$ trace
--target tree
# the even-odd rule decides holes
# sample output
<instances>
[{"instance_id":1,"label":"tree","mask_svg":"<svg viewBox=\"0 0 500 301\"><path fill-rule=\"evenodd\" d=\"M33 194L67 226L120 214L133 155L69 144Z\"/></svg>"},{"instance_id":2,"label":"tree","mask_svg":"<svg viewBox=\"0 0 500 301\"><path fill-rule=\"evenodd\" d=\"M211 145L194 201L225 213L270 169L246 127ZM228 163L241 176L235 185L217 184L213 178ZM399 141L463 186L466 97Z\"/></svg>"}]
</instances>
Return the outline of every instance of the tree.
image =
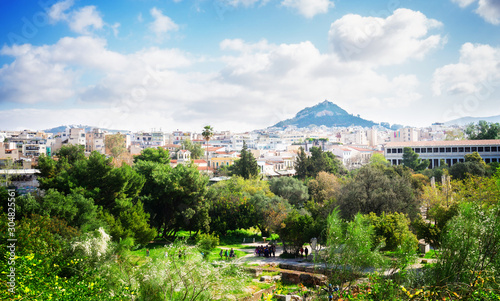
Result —
<instances>
[{"instance_id":1,"label":"tree","mask_svg":"<svg viewBox=\"0 0 500 301\"><path fill-rule=\"evenodd\" d=\"M486 165L486 164L478 152L472 152L474 153L466 154L464 157L464 161L467 162L473 162L480 163L484 165Z\"/></svg>"},{"instance_id":2,"label":"tree","mask_svg":"<svg viewBox=\"0 0 500 301\"><path fill-rule=\"evenodd\" d=\"M470 140L481 140L500 139L500 123L491 123L481 120L476 124L470 123L466 128L465 132Z\"/></svg>"},{"instance_id":3,"label":"tree","mask_svg":"<svg viewBox=\"0 0 500 301\"><path fill-rule=\"evenodd\" d=\"M329 152L325 152L319 147L312 147L310 151L311 155L308 158L302 146L299 150L299 153L295 163L297 175L299 179L304 179L308 177L316 177L319 172L323 171L335 174L342 174L346 172L345 168L340 160L337 159L333 153Z\"/></svg>"},{"instance_id":4,"label":"tree","mask_svg":"<svg viewBox=\"0 0 500 301\"><path fill-rule=\"evenodd\" d=\"M286 253L297 254L299 249L313 237L310 230L313 223L312 217L308 214L304 214L294 209L289 213L283 221L278 233L283 243L283 247Z\"/></svg>"},{"instance_id":5,"label":"tree","mask_svg":"<svg viewBox=\"0 0 500 301\"><path fill-rule=\"evenodd\" d=\"M428 167L430 163L429 160L423 160L423 161L419 159L419 155L413 151L410 147L405 147L403 150L403 166L413 169L415 171L419 171L424 170Z\"/></svg>"},{"instance_id":6,"label":"tree","mask_svg":"<svg viewBox=\"0 0 500 301\"><path fill-rule=\"evenodd\" d=\"M307 186L301 181L297 179L289 177L281 177L277 178L274 178L269 181L270 189L273 193L288 200L290 204L291 204L298 208L302 208L305 203L309 197Z\"/></svg>"},{"instance_id":7,"label":"tree","mask_svg":"<svg viewBox=\"0 0 500 301\"><path fill-rule=\"evenodd\" d=\"M123 153L127 151L126 147L126 143L124 135L117 133L118 134L106 135L105 138L105 145L106 153L110 154L115 158L119 158Z\"/></svg>"},{"instance_id":8,"label":"tree","mask_svg":"<svg viewBox=\"0 0 500 301\"><path fill-rule=\"evenodd\" d=\"M255 158L252 153L248 149L244 141L242 150L240 154L240 159L234 162L234 163L231 167L232 174L240 176L246 179L250 178L255 177L259 174L259 167Z\"/></svg>"},{"instance_id":9,"label":"tree","mask_svg":"<svg viewBox=\"0 0 500 301\"><path fill-rule=\"evenodd\" d=\"M203 155L203 150L200 144L194 143L191 140L187 139L182 141L182 149L189 150L191 153L191 159L200 159ZM208 165L208 160L207 163Z\"/></svg>"},{"instance_id":10,"label":"tree","mask_svg":"<svg viewBox=\"0 0 500 301\"><path fill-rule=\"evenodd\" d=\"M308 174L307 170L309 164L307 155L303 147L301 147L300 146L298 155L295 162L295 166L297 177L300 179L304 179L306 178Z\"/></svg>"},{"instance_id":11,"label":"tree","mask_svg":"<svg viewBox=\"0 0 500 301\"><path fill-rule=\"evenodd\" d=\"M200 174L195 166L190 164L180 164L173 168L166 164L162 164L148 161L138 161L134 167L136 171L144 177L146 181L144 188L141 192L141 196L147 212L151 214L151 222L153 226L161 232L164 238L169 237L173 237L181 228L187 230L201 230L208 231L208 205L205 201L206 189L208 178Z\"/></svg>"},{"instance_id":12,"label":"tree","mask_svg":"<svg viewBox=\"0 0 500 301\"><path fill-rule=\"evenodd\" d=\"M377 153L373 153L373 154L370 158L369 164L376 165L382 165L389 166L389 162L387 160L384 156L383 154Z\"/></svg>"},{"instance_id":13,"label":"tree","mask_svg":"<svg viewBox=\"0 0 500 301\"><path fill-rule=\"evenodd\" d=\"M170 160L170 156L169 151L161 147L157 147L159 148L147 148L143 150L140 154L134 157L134 161L132 162L136 163L139 161L147 161L154 162L162 164L169 164Z\"/></svg>"},{"instance_id":14,"label":"tree","mask_svg":"<svg viewBox=\"0 0 500 301\"><path fill-rule=\"evenodd\" d=\"M209 163L208 156L208 143L211 138L212 137L214 133L213 134L213 129L210 125L206 125L208 126L205 126L203 132L202 131L202 136L203 136L206 142L207 163L207 175L208 173L208 165L209 167L208 161Z\"/></svg>"},{"instance_id":15,"label":"tree","mask_svg":"<svg viewBox=\"0 0 500 301\"><path fill-rule=\"evenodd\" d=\"M358 275L366 268L371 267L380 267L384 261L382 256L377 247L373 244L374 240L374 229L367 217L360 214L356 214L351 222L344 222L340 217L339 211L335 209L329 216L327 222L327 240L326 244L327 248L327 260L333 276L332 280L343 289L348 288L353 280L359 277ZM350 283L347 285L343 284Z\"/></svg>"},{"instance_id":16,"label":"tree","mask_svg":"<svg viewBox=\"0 0 500 301\"><path fill-rule=\"evenodd\" d=\"M372 212L367 216L374 228L375 234L375 246L383 242L385 245L383 249L393 251L402 246L406 240L411 240L415 251L418 246L418 241L416 236L409 230L410 221L405 214L396 212L394 213L386 213L384 212L379 216Z\"/></svg>"},{"instance_id":17,"label":"tree","mask_svg":"<svg viewBox=\"0 0 500 301\"><path fill-rule=\"evenodd\" d=\"M393 168L385 168L381 166L366 165L359 169L356 175L345 183L340 190L338 201L339 207L343 218L350 220L359 212L363 214L367 214L373 212L378 215L384 212L400 212L408 214L411 218L415 217L418 209L418 201L413 190L411 174L408 174L403 171Z\"/></svg>"},{"instance_id":18,"label":"tree","mask_svg":"<svg viewBox=\"0 0 500 301\"><path fill-rule=\"evenodd\" d=\"M307 185L311 199L318 203L323 203L328 200L335 200L340 188L340 182L338 178L334 175L323 171L324 172L320 172L316 178L309 181Z\"/></svg>"}]
</instances>

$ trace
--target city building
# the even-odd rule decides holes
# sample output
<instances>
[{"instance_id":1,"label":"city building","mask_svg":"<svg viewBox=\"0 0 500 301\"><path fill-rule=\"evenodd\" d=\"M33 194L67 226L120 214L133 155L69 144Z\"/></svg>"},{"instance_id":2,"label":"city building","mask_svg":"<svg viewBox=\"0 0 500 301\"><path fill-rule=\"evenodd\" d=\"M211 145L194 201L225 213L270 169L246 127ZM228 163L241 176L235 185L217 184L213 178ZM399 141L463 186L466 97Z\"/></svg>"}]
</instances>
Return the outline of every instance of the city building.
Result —
<instances>
[{"instance_id":1,"label":"city building","mask_svg":"<svg viewBox=\"0 0 500 301\"><path fill-rule=\"evenodd\" d=\"M444 160L449 167L458 162L464 162L464 156L477 151L486 163L495 162L500 162L500 140L455 140L453 141L430 141L408 142L391 142L385 145L384 154L386 159L393 165L398 165L402 164L403 149L408 146L419 155L420 159L430 161L429 169L440 165L440 161Z\"/></svg>"}]
</instances>

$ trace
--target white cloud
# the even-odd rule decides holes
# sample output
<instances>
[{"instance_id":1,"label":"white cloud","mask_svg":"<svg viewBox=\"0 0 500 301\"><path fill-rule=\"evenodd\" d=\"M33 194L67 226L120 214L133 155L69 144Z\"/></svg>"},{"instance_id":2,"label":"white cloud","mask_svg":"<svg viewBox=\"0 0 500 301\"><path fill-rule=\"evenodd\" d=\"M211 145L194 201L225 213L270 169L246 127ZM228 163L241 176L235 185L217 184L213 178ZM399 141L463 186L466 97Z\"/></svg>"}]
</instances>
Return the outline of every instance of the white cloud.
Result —
<instances>
[{"instance_id":1,"label":"white cloud","mask_svg":"<svg viewBox=\"0 0 500 301\"><path fill-rule=\"evenodd\" d=\"M329 9L334 7L333 1L329 0L282 0L281 5L297 10L299 13L307 18L313 18L315 15L327 13Z\"/></svg>"},{"instance_id":2,"label":"white cloud","mask_svg":"<svg viewBox=\"0 0 500 301\"><path fill-rule=\"evenodd\" d=\"M452 0L452 2L456 3L462 8L466 7L473 3L478 2L478 6L475 12L485 20L485 21L494 25L500 25L500 2L497 0Z\"/></svg>"},{"instance_id":3,"label":"white cloud","mask_svg":"<svg viewBox=\"0 0 500 301\"><path fill-rule=\"evenodd\" d=\"M155 19L154 20L149 26L150 30L155 33L158 38L162 37L165 34L172 31L176 31L180 28L179 27L172 19L167 16L163 15L162 11L156 8L152 8L150 11L151 16Z\"/></svg>"},{"instance_id":4,"label":"white cloud","mask_svg":"<svg viewBox=\"0 0 500 301\"><path fill-rule=\"evenodd\" d=\"M452 0L452 2L456 3L462 8L466 7L478 0Z\"/></svg>"},{"instance_id":5,"label":"white cloud","mask_svg":"<svg viewBox=\"0 0 500 301\"><path fill-rule=\"evenodd\" d=\"M62 1L55 4L50 8L48 13L49 17L52 22L56 22L62 20L67 20L68 16L65 12L70 8L73 6L74 2L73 0L64 0L66 1Z\"/></svg>"},{"instance_id":6,"label":"white cloud","mask_svg":"<svg viewBox=\"0 0 500 301\"><path fill-rule=\"evenodd\" d=\"M78 10L74 11L69 25L72 30L77 33L83 34L87 34L90 32L90 28L94 29L100 29L103 27L104 23L100 15L95 6L86 6Z\"/></svg>"},{"instance_id":7,"label":"white cloud","mask_svg":"<svg viewBox=\"0 0 500 301\"><path fill-rule=\"evenodd\" d=\"M479 4L477 9L476 12L477 13L484 19L488 22L495 25L499 25L500 23L500 2L497 0L479 0Z\"/></svg>"},{"instance_id":8,"label":"white cloud","mask_svg":"<svg viewBox=\"0 0 500 301\"><path fill-rule=\"evenodd\" d=\"M350 14L346 15L332 23L329 33L329 38L334 52L338 54L345 61L360 61L375 65L391 65L401 63L411 58L421 59L432 49L436 48L446 41L439 35L428 35L429 30L443 25L434 19L430 19L420 12L407 9L398 9L390 16L384 19L375 17L363 17L359 15Z\"/></svg>"},{"instance_id":9,"label":"white cloud","mask_svg":"<svg viewBox=\"0 0 500 301\"><path fill-rule=\"evenodd\" d=\"M495 48L489 45L465 43L461 48L459 62L455 64L450 64L437 69L434 73L433 78L433 91L435 95L439 96L445 93L449 95L462 95L473 94L480 95L498 90L500 83L500 48Z\"/></svg>"},{"instance_id":10,"label":"white cloud","mask_svg":"<svg viewBox=\"0 0 500 301\"><path fill-rule=\"evenodd\" d=\"M67 11L73 6L74 2L73 0L64 0L66 1L59 2L51 6L48 13L50 21L54 23L61 21L67 22L71 30L80 34L90 34L94 30L102 29L105 24L100 13L95 6L86 6L79 9ZM117 28L114 28L115 32Z\"/></svg>"}]
</instances>

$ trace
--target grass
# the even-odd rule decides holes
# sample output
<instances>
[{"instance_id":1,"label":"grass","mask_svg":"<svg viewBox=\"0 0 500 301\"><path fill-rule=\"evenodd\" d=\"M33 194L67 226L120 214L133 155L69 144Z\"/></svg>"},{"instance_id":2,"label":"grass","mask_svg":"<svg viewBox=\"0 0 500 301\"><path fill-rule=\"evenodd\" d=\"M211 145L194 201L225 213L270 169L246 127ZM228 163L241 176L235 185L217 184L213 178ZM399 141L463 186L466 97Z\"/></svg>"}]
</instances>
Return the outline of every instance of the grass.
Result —
<instances>
[{"instance_id":1,"label":"grass","mask_svg":"<svg viewBox=\"0 0 500 301\"><path fill-rule=\"evenodd\" d=\"M427 252L423 258L428 259L436 259L437 257L437 253L436 251L431 249L429 252Z\"/></svg>"}]
</instances>

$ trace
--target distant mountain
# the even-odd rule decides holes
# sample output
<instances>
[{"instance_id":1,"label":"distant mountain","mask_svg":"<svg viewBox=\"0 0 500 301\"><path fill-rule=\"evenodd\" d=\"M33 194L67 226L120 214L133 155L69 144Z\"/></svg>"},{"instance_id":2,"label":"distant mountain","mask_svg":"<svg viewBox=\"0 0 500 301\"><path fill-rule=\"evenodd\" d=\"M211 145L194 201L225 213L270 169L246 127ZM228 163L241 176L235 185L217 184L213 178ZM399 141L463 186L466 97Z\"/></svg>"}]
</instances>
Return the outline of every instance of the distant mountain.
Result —
<instances>
[{"instance_id":1,"label":"distant mountain","mask_svg":"<svg viewBox=\"0 0 500 301\"><path fill-rule=\"evenodd\" d=\"M460 118L445 122L445 125L449 126L452 125L466 125L472 123L473 123L477 124L480 120L484 120L488 122L496 123L500 123L500 115L496 115L498 116L482 117L471 117L469 116Z\"/></svg>"},{"instance_id":2,"label":"distant mountain","mask_svg":"<svg viewBox=\"0 0 500 301\"><path fill-rule=\"evenodd\" d=\"M291 125L301 128L307 127L313 125L319 126L323 125L329 127L345 127L354 126L371 127L378 124L373 122L348 113L344 110L335 104L326 100L314 106L306 108L297 113L294 118L285 120L277 123L272 127L283 127Z\"/></svg>"},{"instance_id":3,"label":"distant mountain","mask_svg":"<svg viewBox=\"0 0 500 301\"><path fill-rule=\"evenodd\" d=\"M68 128L82 128L86 131L84 132L88 132L97 127L93 126L83 125L62 125L64 126L60 126L49 129L44 130L45 133L51 133L56 134L62 132L63 132ZM128 132L130 131L124 130L116 130L104 129L100 129L106 131L113 133L119 132L124 133Z\"/></svg>"}]
</instances>

